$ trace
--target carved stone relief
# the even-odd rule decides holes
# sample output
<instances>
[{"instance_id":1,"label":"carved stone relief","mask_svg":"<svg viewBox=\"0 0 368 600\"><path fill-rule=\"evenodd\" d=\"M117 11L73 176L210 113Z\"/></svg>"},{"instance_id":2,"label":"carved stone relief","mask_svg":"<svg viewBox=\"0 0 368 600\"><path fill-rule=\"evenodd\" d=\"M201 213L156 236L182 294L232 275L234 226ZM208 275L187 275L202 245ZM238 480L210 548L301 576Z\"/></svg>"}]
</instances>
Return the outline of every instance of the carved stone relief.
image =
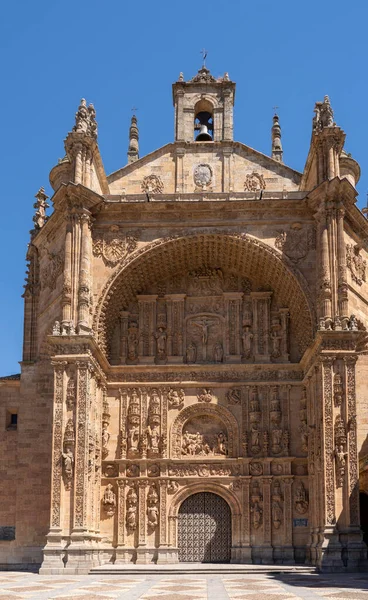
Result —
<instances>
[{"instance_id":1,"label":"carved stone relief","mask_svg":"<svg viewBox=\"0 0 368 600\"><path fill-rule=\"evenodd\" d=\"M191 419L185 423L182 436L181 452L182 456L223 456L227 456L228 452L228 438L226 428L222 422L214 417L208 417L203 415Z\"/></svg>"},{"instance_id":2,"label":"carved stone relief","mask_svg":"<svg viewBox=\"0 0 368 600\"><path fill-rule=\"evenodd\" d=\"M263 520L263 497L260 488L259 481L255 480L252 485L251 500L251 520L253 529L257 530L262 526Z\"/></svg>"},{"instance_id":3,"label":"carved stone relief","mask_svg":"<svg viewBox=\"0 0 368 600\"><path fill-rule=\"evenodd\" d=\"M108 517L110 517L114 515L116 510L116 495L114 491L113 486L112 484L108 484L106 487L103 497L102 502L104 509L105 512Z\"/></svg>"},{"instance_id":4,"label":"carved stone relief","mask_svg":"<svg viewBox=\"0 0 368 600\"><path fill-rule=\"evenodd\" d=\"M102 257L107 266L113 267L122 260L129 254L134 251L137 245L137 238L140 232L128 233L123 231L116 225L112 225L108 231L96 231L93 243L93 254L97 257Z\"/></svg>"},{"instance_id":5,"label":"carved stone relief","mask_svg":"<svg viewBox=\"0 0 368 600\"><path fill-rule=\"evenodd\" d=\"M46 265L42 268L40 276L42 286L44 289L49 288L50 290L54 290L56 286L57 279L62 273L64 269L64 249L56 253L51 253L47 250L48 261Z\"/></svg>"},{"instance_id":6,"label":"carved stone relief","mask_svg":"<svg viewBox=\"0 0 368 600\"><path fill-rule=\"evenodd\" d=\"M144 177L142 182L141 187L142 192L147 193L161 194L164 190L164 185L160 177L154 174L149 175Z\"/></svg>"},{"instance_id":7,"label":"carved stone relief","mask_svg":"<svg viewBox=\"0 0 368 600\"><path fill-rule=\"evenodd\" d=\"M229 404L235 405L237 404L241 404L241 389L239 388L232 388L227 392L226 397Z\"/></svg>"},{"instance_id":8,"label":"carved stone relief","mask_svg":"<svg viewBox=\"0 0 368 600\"><path fill-rule=\"evenodd\" d=\"M307 412L307 393L306 388L303 388L302 394L300 402L300 408L299 412L300 418L300 422L299 431L301 435L301 446L302 452L307 453L308 451L308 435Z\"/></svg>"},{"instance_id":9,"label":"carved stone relief","mask_svg":"<svg viewBox=\"0 0 368 600\"><path fill-rule=\"evenodd\" d=\"M361 248L357 245L350 244L346 244L346 264L349 269L351 273L352 278L357 284L361 286L366 280L366 262L363 258L360 253Z\"/></svg>"},{"instance_id":10,"label":"carved stone relief","mask_svg":"<svg viewBox=\"0 0 368 600\"><path fill-rule=\"evenodd\" d=\"M129 489L126 500L126 525L128 532L135 531L137 527L138 511L138 497L135 485L132 485Z\"/></svg>"},{"instance_id":11,"label":"carved stone relief","mask_svg":"<svg viewBox=\"0 0 368 600\"><path fill-rule=\"evenodd\" d=\"M314 248L315 242L315 234L313 228L300 228L299 226L295 226L286 231L280 231L275 240L275 247L287 255L290 259L296 263L307 255L310 249Z\"/></svg>"},{"instance_id":12,"label":"carved stone relief","mask_svg":"<svg viewBox=\"0 0 368 600\"><path fill-rule=\"evenodd\" d=\"M281 527L283 520L283 498L281 490L280 481L276 480L273 486L271 501L272 521L274 529L278 529Z\"/></svg>"},{"instance_id":13,"label":"carved stone relief","mask_svg":"<svg viewBox=\"0 0 368 600\"><path fill-rule=\"evenodd\" d=\"M202 402L207 403L217 400L216 396L214 396L211 389L209 388L204 388L200 390L199 391L197 395L198 401L198 402Z\"/></svg>"},{"instance_id":14,"label":"carved stone relief","mask_svg":"<svg viewBox=\"0 0 368 600\"><path fill-rule=\"evenodd\" d=\"M198 164L194 170L193 177L195 185L195 189L201 191L210 190L213 176L212 169L209 164Z\"/></svg>"},{"instance_id":15,"label":"carved stone relief","mask_svg":"<svg viewBox=\"0 0 368 600\"><path fill-rule=\"evenodd\" d=\"M336 478L337 487L343 487L344 479L346 468L347 457L348 455L346 447L347 445L347 439L346 428L343 420L341 415L337 415L335 420L334 431L334 454L335 458Z\"/></svg>"},{"instance_id":16,"label":"carved stone relief","mask_svg":"<svg viewBox=\"0 0 368 600\"><path fill-rule=\"evenodd\" d=\"M296 512L300 514L304 514L308 511L309 505L308 494L304 486L303 482L300 480L295 483L294 489L294 507Z\"/></svg>"},{"instance_id":17,"label":"carved stone relief","mask_svg":"<svg viewBox=\"0 0 368 600\"><path fill-rule=\"evenodd\" d=\"M185 398L185 393L183 389L179 389L179 390L172 388L171 387L167 395L170 410L171 409L179 409L179 410L183 407Z\"/></svg>"},{"instance_id":18,"label":"carved stone relief","mask_svg":"<svg viewBox=\"0 0 368 600\"><path fill-rule=\"evenodd\" d=\"M266 184L263 175L258 173L259 172L253 172L251 173L246 175L245 181L244 184L244 189L245 191L254 192L267 189L266 188Z\"/></svg>"},{"instance_id":19,"label":"carved stone relief","mask_svg":"<svg viewBox=\"0 0 368 600\"><path fill-rule=\"evenodd\" d=\"M147 519L148 527L152 530L156 529L158 525L159 521L159 498L157 490L156 485L150 485L147 496Z\"/></svg>"}]
</instances>

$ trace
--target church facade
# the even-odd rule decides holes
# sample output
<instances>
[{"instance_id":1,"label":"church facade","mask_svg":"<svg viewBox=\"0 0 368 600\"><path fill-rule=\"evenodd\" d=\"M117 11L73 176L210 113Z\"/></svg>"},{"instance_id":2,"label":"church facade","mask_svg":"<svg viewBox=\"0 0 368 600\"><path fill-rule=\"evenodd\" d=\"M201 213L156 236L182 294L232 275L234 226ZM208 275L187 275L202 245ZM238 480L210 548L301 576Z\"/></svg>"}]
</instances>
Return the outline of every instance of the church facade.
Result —
<instances>
[{"instance_id":1,"label":"church facade","mask_svg":"<svg viewBox=\"0 0 368 600\"><path fill-rule=\"evenodd\" d=\"M42 187L36 196L34 224L27 255L28 269L25 290L24 342L20 376L0 378L0 471L0 564L5 567L41 565L41 573L87 573L96 565L128 563L226 562L268 564L309 564L328 571L357 570L367 566L367 550L362 533L358 494L368 494L367 341L367 221L356 205L359 165L344 149L345 133L335 123L329 97L316 103L310 148L303 174L284 165L279 118L274 116L270 157L232 139L235 86L227 74L216 80L204 65L189 82L181 75L173 86L175 140L140 159L137 118L131 120L127 166L107 176L98 150L95 108L81 100L73 129L65 140L66 155L50 172L53 212L46 217L47 197Z\"/></svg>"}]
</instances>

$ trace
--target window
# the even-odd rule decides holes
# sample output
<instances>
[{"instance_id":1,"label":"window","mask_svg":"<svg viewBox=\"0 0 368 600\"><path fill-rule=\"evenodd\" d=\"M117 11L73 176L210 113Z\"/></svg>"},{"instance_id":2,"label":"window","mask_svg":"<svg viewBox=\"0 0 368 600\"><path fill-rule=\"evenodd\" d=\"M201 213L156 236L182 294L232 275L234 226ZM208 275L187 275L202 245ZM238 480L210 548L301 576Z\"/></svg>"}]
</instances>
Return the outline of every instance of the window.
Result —
<instances>
[{"instance_id":1,"label":"window","mask_svg":"<svg viewBox=\"0 0 368 600\"><path fill-rule=\"evenodd\" d=\"M15 430L17 429L18 419L18 415L16 411L12 410L8 410L7 412L6 419L6 429L9 430Z\"/></svg>"}]
</instances>

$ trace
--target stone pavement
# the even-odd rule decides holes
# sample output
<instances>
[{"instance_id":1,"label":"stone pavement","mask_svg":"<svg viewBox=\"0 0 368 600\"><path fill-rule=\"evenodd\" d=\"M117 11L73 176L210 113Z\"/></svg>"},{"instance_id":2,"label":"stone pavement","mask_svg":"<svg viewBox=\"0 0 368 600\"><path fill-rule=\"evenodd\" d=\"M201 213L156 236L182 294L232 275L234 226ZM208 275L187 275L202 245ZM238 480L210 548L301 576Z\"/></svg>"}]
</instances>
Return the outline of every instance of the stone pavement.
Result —
<instances>
[{"instance_id":1,"label":"stone pavement","mask_svg":"<svg viewBox=\"0 0 368 600\"><path fill-rule=\"evenodd\" d=\"M42 576L33 573L17 572L0 572L0 600L49 600L108 600L112 599L125 600L287 600L368 600L368 574L333 574L329 575L280 573L265 574L233 575L229 574L167 575L131 576L127 575L105 576L90 575L86 576Z\"/></svg>"}]
</instances>

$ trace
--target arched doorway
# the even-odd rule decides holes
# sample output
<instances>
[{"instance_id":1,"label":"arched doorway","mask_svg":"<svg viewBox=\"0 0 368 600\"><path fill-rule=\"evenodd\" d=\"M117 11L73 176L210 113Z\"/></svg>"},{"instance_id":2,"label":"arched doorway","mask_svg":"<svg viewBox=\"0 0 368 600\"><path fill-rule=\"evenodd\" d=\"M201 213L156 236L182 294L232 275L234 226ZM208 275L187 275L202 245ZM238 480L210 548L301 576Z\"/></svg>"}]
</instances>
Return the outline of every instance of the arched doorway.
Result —
<instances>
[{"instance_id":1,"label":"arched doorway","mask_svg":"<svg viewBox=\"0 0 368 600\"><path fill-rule=\"evenodd\" d=\"M180 506L178 517L178 538L179 562L215 563L225 563L230 562L231 554L231 514L230 507L224 499L216 494L208 492L202 492L191 495Z\"/></svg>"}]
</instances>

